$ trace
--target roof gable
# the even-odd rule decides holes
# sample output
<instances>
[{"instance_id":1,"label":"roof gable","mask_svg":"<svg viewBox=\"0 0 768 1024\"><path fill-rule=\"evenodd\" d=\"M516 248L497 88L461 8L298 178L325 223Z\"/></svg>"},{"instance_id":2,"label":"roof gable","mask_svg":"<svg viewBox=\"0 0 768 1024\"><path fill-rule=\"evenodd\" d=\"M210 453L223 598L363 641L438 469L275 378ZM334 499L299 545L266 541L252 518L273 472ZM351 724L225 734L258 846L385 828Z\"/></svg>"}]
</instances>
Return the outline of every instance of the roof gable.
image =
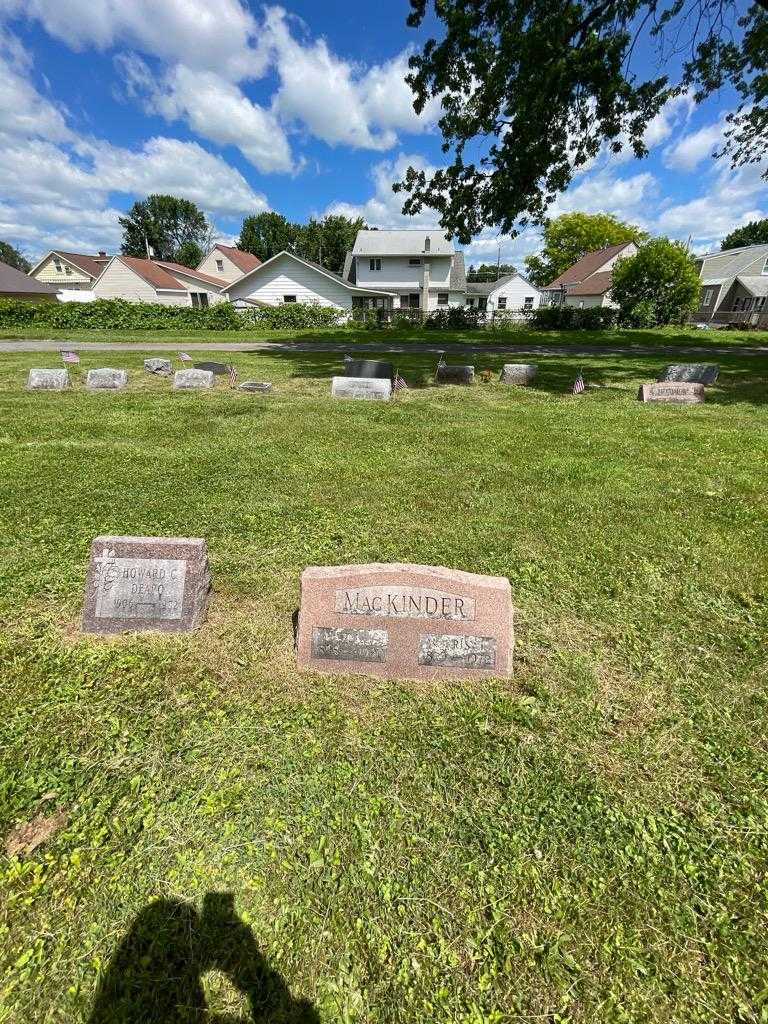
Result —
<instances>
[{"instance_id":1,"label":"roof gable","mask_svg":"<svg viewBox=\"0 0 768 1024\"><path fill-rule=\"evenodd\" d=\"M345 280L342 276L331 271L319 264L290 252L283 250L262 263L252 271L235 281L228 284L222 291L227 292L236 287L240 287L247 279L253 277L270 266L276 260L282 257L287 257L316 271L348 290L356 292L364 292L368 294L384 295L388 293L379 289L367 289L358 287Z\"/></svg>"},{"instance_id":2,"label":"roof gable","mask_svg":"<svg viewBox=\"0 0 768 1024\"><path fill-rule=\"evenodd\" d=\"M244 273L247 273L261 265L261 260L251 253L235 247L226 246L222 244L218 243L213 247L224 254L239 269Z\"/></svg>"},{"instance_id":3,"label":"roof gable","mask_svg":"<svg viewBox=\"0 0 768 1024\"><path fill-rule=\"evenodd\" d=\"M586 296L603 295L609 291L612 285L612 271L603 271L592 274L584 281L567 290L567 296Z\"/></svg>"},{"instance_id":4,"label":"roof gable","mask_svg":"<svg viewBox=\"0 0 768 1024\"><path fill-rule=\"evenodd\" d=\"M217 277L170 261L159 260L155 260L154 263L166 270L173 275L181 274L208 284L214 285L219 288L223 288L228 282L222 278Z\"/></svg>"},{"instance_id":5,"label":"roof gable","mask_svg":"<svg viewBox=\"0 0 768 1024\"><path fill-rule=\"evenodd\" d=\"M563 286L579 284L598 271L611 259L616 256L629 246L637 245L632 239L624 242L602 248L588 253L546 286L547 289L555 288Z\"/></svg>"},{"instance_id":6,"label":"roof gable","mask_svg":"<svg viewBox=\"0 0 768 1024\"><path fill-rule=\"evenodd\" d=\"M187 289L161 265L150 260L122 255L114 257L156 290L179 291L186 291Z\"/></svg>"},{"instance_id":7,"label":"roof gable","mask_svg":"<svg viewBox=\"0 0 768 1024\"><path fill-rule=\"evenodd\" d=\"M33 275L38 269L50 260L58 258L66 262L95 280L99 276L110 261L110 257L102 257L85 254L73 253L61 250L51 250L29 271Z\"/></svg>"},{"instance_id":8,"label":"roof gable","mask_svg":"<svg viewBox=\"0 0 768 1024\"><path fill-rule=\"evenodd\" d=\"M354 256L451 256L454 252L454 246L441 230L408 229L406 230L362 230L358 231L352 251Z\"/></svg>"}]
</instances>

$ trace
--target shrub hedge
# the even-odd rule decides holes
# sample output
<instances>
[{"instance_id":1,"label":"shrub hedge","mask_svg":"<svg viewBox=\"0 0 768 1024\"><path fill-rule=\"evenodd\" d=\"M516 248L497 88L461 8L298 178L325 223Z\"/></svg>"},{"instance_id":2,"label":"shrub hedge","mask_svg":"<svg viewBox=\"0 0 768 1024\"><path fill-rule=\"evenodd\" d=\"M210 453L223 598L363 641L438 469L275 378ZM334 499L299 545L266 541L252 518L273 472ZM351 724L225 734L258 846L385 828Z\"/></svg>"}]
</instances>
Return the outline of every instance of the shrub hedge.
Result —
<instances>
[{"instance_id":1,"label":"shrub hedge","mask_svg":"<svg viewBox=\"0 0 768 1024\"><path fill-rule=\"evenodd\" d=\"M589 307L581 309L573 306L564 305L562 306L544 306L532 311L529 316L529 323L533 328L543 330L594 330L615 326L617 318L617 310L606 307Z\"/></svg>"}]
</instances>

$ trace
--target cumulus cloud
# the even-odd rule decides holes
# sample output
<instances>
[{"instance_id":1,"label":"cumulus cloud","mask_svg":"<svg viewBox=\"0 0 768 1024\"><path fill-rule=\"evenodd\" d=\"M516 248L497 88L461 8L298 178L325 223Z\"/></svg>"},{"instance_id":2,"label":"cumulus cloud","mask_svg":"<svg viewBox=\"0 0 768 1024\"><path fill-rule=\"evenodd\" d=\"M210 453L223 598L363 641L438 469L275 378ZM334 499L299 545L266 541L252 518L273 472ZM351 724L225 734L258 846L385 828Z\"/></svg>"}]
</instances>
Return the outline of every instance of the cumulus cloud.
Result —
<instances>
[{"instance_id":1,"label":"cumulus cloud","mask_svg":"<svg viewBox=\"0 0 768 1024\"><path fill-rule=\"evenodd\" d=\"M664 151L664 163L668 168L689 172L695 170L702 161L711 157L713 153L724 141L724 126L722 122L718 122L703 127L694 132L685 135Z\"/></svg>"},{"instance_id":2,"label":"cumulus cloud","mask_svg":"<svg viewBox=\"0 0 768 1024\"><path fill-rule=\"evenodd\" d=\"M339 201L333 203L325 210L326 214L339 214L353 218L363 217L371 227L388 228L438 228L435 212L426 208L416 217L407 217L402 214L402 207L406 197L401 193L393 193L391 184L403 178L409 165L422 170L429 176L433 175L437 169L418 154L407 155L402 153L391 160L385 159L375 164L371 169L370 176L373 186L373 195L360 205Z\"/></svg>"}]
</instances>

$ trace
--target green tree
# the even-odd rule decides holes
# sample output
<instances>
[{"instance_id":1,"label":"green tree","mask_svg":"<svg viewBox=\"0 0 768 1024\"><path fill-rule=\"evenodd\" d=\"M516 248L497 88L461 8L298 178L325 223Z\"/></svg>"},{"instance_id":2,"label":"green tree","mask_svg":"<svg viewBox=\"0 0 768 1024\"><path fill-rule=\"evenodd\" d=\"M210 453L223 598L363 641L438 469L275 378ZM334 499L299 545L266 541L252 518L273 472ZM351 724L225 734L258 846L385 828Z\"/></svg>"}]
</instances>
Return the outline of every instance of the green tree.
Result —
<instances>
[{"instance_id":1,"label":"green tree","mask_svg":"<svg viewBox=\"0 0 768 1024\"><path fill-rule=\"evenodd\" d=\"M4 241L0 241L0 261L24 273L28 273L31 268L31 265L21 252L9 243Z\"/></svg>"},{"instance_id":2,"label":"green tree","mask_svg":"<svg viewBox=\"0 0 768 1024\"><path fill-rule=\"evenodd\" d=\"M569 186L576 169L585 165L604 146L617 153L626 143L638 158L648 153L644 138L647 125L669 99L688 88L697 102L724 86L734 87L740 98L723 150L736 165L757 161L768 152L768 0L755 0L748 6L737 0L576 0L433 0L434 14L442 30L442 39L428 38L421 52L410 57L409 83L415 95L414 108L420 114L431 97L440 97L443 151L450 154L448 165L430 176L411 166L394 190L407 192L403 212L416 215L425 206L438 212L440 225L465 244L486 225L509 233L529 222L542 223L553 198ZM635 63L637 52L649 52L655 44L658 51L658 77L645 77ZM428 0L412 0L408 24L418 28L427 16ZM679 52L688 55L674 81L668 74Z\"/></svg>"},{"instance_id":3,"label":"green tree","mask_svg":"<svg viewBox=\"0 0 768 1024\"><path fill-rule=\"evenodd\" d=\"M735 229L724 238L721 243L721 251L745 246L761 244L768 244L768 217L757 221L753 221L741 227Z\"/></svg>"},{"instance_id":4,"label":"green tree","mask_svg":"<svg viewBox=\"0 0 768 1024\"><path fill-rule=\"evenodd\" d=\"M365 221L361 218L352 219L341 215L329 215L320 220L311 219L307 225L298 227L297 253L324 266L335 273L342 273L346 254L352 248L358 231L366 229Z\"/></svg>"},{"instance_id":5,"label":"green tree","mask_svg":"<svg viewBox=\"0 0 768 1024\"><path fill-rule=\"evenodd\" d=\"M175 260L185 243L194 242L201 251L207 248L211 237L211 228L204 214L195 203L188 200L168 195L153 194L142 200L135 202L126 215L118 219L123 229L122 254L146 259L148 243L157 259Z\"/></svg>"},{"instance_id":6,"label":"green tree","mask_svg":"<svg viewBox=\"0 0 768 1024\"><path fill-rule=\"evenodd\" d=\"M622 318L631 319L634 310L641 306L652 309L653 320L658 324L680 323L698 304L700 284L697 268L686 247L665 238L657 238L642 244L636 255L619 260L613 268L611 296L620 307Z\"/></svg>"},{"instance_id":7,"label":"green tree","mask_svg":"<svg viewBox=\"0 0 768 1024\"><path fill-rule=\"evenodd\" d=\"M194 241L190 240L182 243L174 254L173 261L181 265L192 268L196 268L201 263L204 256L205 255L200 245Z\"/></svg>"},{"instance_id":8,"label":"green tree","mask_svg":"<svg viewBox=\"0 0 768 1024\"><path fill-rule=\"evenodd\" d=\"M238 247L255 255L263 262L284 250L291 252L295 251L299 239L300 227L288 221L283 215L273 212L265 212L246 217L242 223Z\"/></svg>"},{"instance_id":9,"label":"green tree","mask_svg":"<svg viewBox=\"0 0 768 1024\"><path fill-rule=\"evenodd\" d=\"M498 277L515 274L517 271L513 265L502 263L498 265L494 263L490 264L481 263L476 269L472 264L467 272L467 281L494 281Z\"/></svg>"},{"instance_id":10,"label":"green tree","mask_svg":"<svg viewBox=\"0 0 768 1024\"><path fill-rule=\"evenodd\" d=\"M543 247L540 253L527 257L525 261L527 274L532 283L538 287L546 286L586 254L609 245L631 240L640 241L648 236L637 227L624 222L609 214L591 214L574 212L562 215L552 220L545 221L543 235Z\"/></svg>"}]
</instances>

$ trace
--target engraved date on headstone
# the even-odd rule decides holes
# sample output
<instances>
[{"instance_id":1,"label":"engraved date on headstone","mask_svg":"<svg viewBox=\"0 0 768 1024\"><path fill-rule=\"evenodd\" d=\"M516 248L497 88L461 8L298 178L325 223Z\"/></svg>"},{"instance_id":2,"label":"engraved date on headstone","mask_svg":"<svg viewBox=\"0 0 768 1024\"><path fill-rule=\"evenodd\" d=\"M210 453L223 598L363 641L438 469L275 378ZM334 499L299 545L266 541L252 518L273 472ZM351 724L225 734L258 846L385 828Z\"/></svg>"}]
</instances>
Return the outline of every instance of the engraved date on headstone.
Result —
<instances>
[{"instance_id":1,"label":"engraved date on headstone","mask_svg":"<svg viewBox=\"0 0 768 1024\"><path fill-rule=\"evenodd\" d=\"M312 657L334 660L354 661L372 663L385 663L388 644L388 634L386 630L376 629L357 629L314 627L312 634Z\"/></svg>"},{"instance_id":2,"label":"engraved date on headstone","mask_svg":"<svg viewBox=\"0 0 768 1024\"><path fill-rule=\"evenodd\" d=\"M493 669L496 665L496 657L497 643L495 638L471 635L427 634L419 637L418 664L457 668L480 669Z\"/></svg>"},{"instance_id":3,"label":"engraved date on headstone","mask_svg":"<svg viewBox=\"0 0 768 1024\"><path fill-rule=\"evenodd\" d=\"M116 558L106 549L95 561L90 583L96 597L95 606L95 617L109 619L143 619L176 620L182 617L184 592L187 564L186 560L168 559Z\"/></svg>"}]
</instances>

